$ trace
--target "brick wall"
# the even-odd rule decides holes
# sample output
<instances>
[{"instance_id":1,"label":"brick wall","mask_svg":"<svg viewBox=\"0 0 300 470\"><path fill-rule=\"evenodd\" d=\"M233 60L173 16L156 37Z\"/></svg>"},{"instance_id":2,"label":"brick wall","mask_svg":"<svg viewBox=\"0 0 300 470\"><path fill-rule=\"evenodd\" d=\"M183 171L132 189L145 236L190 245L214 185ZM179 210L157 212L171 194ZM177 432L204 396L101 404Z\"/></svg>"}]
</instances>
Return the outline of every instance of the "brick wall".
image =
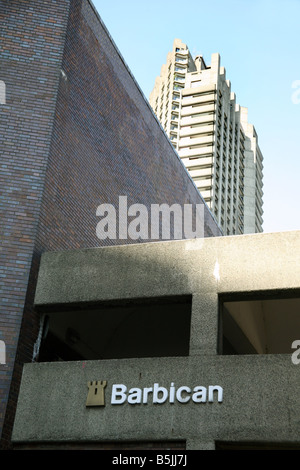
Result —
<instances>
[{"instance_id":1,"label":"brick wall","mask_svg":"<svg viewBox=\"0 0 300 470\"><path fill-rule=\"evenodd\" d=\"M62 67L58 97L41 218L40 230L38 240L40 249L64 249L116 243L127 243L131 240L99 240L96 235L96 207L102 203L110 203L117 207L119 195L127 195L129 204L141 203L149 207L151 203L198 203L203 202L180 160L165 137L150 108L118 53L104 26L87 0L72 3ZM211 217L207 214L206 234L218 234Z\"/></svg>"},{"instance_id":2,"label":"brick wall","mask_svg":"<svg viewBox=\"0 0 300 470\"><path fill-rule=\"evenodd\" d=\"M1 214L0 283L0 339L6 342L8 353L7 365L0 367L0 426L6 416L1 439L5 448L9 443L23 363L32 360L39 327L39 319L32 308L40 255L43 251L100 246L101 244L130 243L130 240L99 240L96 235L96 207L102 203L118 204L118 196L127 195L129 204L142 203L148 207L153 203L201 203L202 199L161 128L103 24L88 0L19 0L6 0L1 3L0 11L4 44L1 55L1 77L7 85L7 104L1 106L0 206ZM205 236L221 235L209 211L205 210Z\"/></svg>"},{"instance_id":3,"label":"brick wall","mask_svg":"<svg viewBox=\"0 0 300 470\"><path fill-rule=\"evenodd\" d=\"M9 389L14 402L17 396L17 387L10 387L29 276L32 259L51 137L51 131L55 109L58 80L68 14L68 0L42 2L42 0L2 0L0 4L1 36L0 69L1 79L6 83L6 104L0 106L0 297L0 339L6 343L6 364L0 367L0 435L6 408ZM12 424L13 416L7 412L7 420Z\"/></svg>"}]
</instances>

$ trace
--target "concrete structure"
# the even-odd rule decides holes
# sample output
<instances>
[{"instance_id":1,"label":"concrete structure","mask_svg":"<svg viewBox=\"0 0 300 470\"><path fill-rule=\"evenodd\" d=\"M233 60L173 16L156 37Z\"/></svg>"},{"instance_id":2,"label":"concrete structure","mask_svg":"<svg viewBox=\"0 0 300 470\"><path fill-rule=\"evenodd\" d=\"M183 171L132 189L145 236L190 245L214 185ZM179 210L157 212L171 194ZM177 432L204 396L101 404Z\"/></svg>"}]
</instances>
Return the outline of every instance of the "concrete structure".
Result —
<instances>
[{"instance_id":1,"label":"concrete structure","mask_svg":"<svg viewBox=\"0 0 300 470\"><path fill-rule=\"evenodd\" d=\"M39 274L34 306L43 321L39 351L41 361L48 355L47 362L28 363L24 367L13 435L15 448L94 448L98 449L125 448L221 449L234 448L300 448L299 413L299 353L300 325L299 318L300 296L300 232L288 232L211 238L100 248L43 254ZM98 387L101 392L97 406L87 406L87 396ZM211 385L215 389L211 402L208 395Z\"/></svg>"},{"instance_id":2,"label":"concrete structure","mask_svg":"<svg viewBox=\"0 0 300 470\"><path fill-rule=\"evenodd\" d=\"M257 233L262 231L263 214L262 189L263 185L262 180L263 159L255 129L247 120L247 109L236 104L236 96L231 90L230 81L226 79L225 68L221 67L219 54L212 54L210 66L206 65L202 55L193 59L187 46L177 39L173 43L173 50L168 54L166 63L162 67L160 76L156 80L149 101L171 141L194 180L205 200L217 219L225 234Z\"/></svg>"},{"instance_id":3,"label":"concrete structure","mask_svg":"<svg viewBox=\"0 0 300 470\"><path fill-rule=\"evenodd\" d=\"M204 209L204 236L220 235L221 231L197 190L196 186L164 133L148 103L92 4L89 0L24 0L16 1L3 0L0 4L2 48L0 54L0 225L0 343L2 352L0 359L0 425L1 447L9 446L23 364L34 359L40 324L40 318L32 308L40 257L44 251L86 248L104 245L133 243L131 239L99 239L95 231L99 219L96 215L97 207L104 202L118 206L119 196L127 196L129 206L138 202L148 207L152 204L201 204Z\"/></svg>"}]
</instances>

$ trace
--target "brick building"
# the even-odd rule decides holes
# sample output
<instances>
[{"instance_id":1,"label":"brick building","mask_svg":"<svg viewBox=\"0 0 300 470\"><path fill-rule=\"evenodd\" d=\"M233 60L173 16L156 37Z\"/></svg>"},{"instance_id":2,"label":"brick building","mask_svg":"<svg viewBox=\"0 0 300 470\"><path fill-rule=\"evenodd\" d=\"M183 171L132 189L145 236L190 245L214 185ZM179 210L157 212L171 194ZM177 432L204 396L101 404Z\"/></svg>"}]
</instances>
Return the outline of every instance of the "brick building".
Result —
<instances>
[{"instance_id":1,"label":"brick building","mask_svg":"<svg viewBox=\"0 0 300 470\"><path fill-rule=\"evenodd\" d=\"M1 0L0 9L2 38L0 80L5 86L5 99L1 99L0 113L0 341L5 347L5 363L0 364L0 431L2 448L9 447L23 364L34 361L40 325L38 315L32 307L40 258L43 252L95 247L103 245L132 243L132 240L99 240L96 235L96 207L103 202L117 205L119 195L127 195L128 204L141 203L148 207L153 203L204 204L204 237L220 236L221 232L187 171L177 155L93 6L89 0Z\"/></svg>"}]
</instances>

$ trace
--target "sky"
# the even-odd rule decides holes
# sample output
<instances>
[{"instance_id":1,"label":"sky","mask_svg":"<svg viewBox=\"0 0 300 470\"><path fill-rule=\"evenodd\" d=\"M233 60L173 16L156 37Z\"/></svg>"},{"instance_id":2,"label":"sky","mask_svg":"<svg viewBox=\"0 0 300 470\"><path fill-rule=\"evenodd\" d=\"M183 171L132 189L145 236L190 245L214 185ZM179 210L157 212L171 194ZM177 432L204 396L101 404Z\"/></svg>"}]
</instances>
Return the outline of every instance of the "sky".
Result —
<instances>
[{"instance_id":1,"label":"sky","mask_svg":"<svg viewBox=\"0 0 300 470\"><path fill-rule=\"evenodd\" d=\"M264 157L264 197L263 231L270 232L300 230L300 40L300 0L190 0L186 3L182 0L113 0L109 3L102 0L93 0L93 3L116 45L147 100L154 85L156 76L160 75L161 66L166 62L167 53L172 50L174 38L180 38L188 47L193 56L201 54L209 66L212 53L218 52L221 57L221 64L226 70L226 77L231 83L231 89L236 95L236 103L248 108L248 121L254 125L258 135L259 145Z\"/></svg>"}]
</instances>

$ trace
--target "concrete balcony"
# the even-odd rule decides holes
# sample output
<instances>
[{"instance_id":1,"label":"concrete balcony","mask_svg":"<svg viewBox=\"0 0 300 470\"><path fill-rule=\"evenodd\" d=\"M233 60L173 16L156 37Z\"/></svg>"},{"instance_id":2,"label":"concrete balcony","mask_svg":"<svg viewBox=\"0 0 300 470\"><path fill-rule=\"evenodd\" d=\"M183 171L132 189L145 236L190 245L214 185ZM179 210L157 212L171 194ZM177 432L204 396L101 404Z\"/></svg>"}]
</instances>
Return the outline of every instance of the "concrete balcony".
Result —
<instances>
[{"instance_id":1,"label":"concrete balcony","mask_svg":"<svg viewBox=\"0 0 300 470\"><path fill-rule=\"evenodd\" d=\"M189 167L189 172L194 180L198 181L199 178L203 179L202 186L203 187L211 187L212 185L212 181L211 177L212 175L211 168L209 167L201 168L203 167Z\"/></svg>"},{"instance_id":2,"label":"concrete balcony","mask_svg":"<svg viewBox=\"0 0 300 470\"><path fill-rule=\"evenodd\" d=\"M211 146L208 147L206 146L198 148L192 149L194 148L185 147L181 148L178 153L181 158L188 157L202 156L203 155L208 156L206 155L212 156L213 154L213 147Z\"/></svg>"},{"instance_id":3,"label":"concrete balcony","mask_svg":"<svg viewBox=\"0 0 300 470\"><path fill-rule=\"evenodd\" d=\"M197 134L195 138L187 137L185 137L180 139L180 150L184 147L190 147L198 145L207 145L211 144L211 146L214 142L214 136L212 135L206 135L197 137Z\"/></svg>"},{"instance_id":4,"label":"concrete balcony","mask_svg":"<svg viewBox=\"0 0 300 470\"><path fill-rule=\"evenodd\" d=\"M199 191L206 202L211 200L212 194L212 193L211 189L207 190L203 190L197 183L199 182L195 182L196 185Z\"/></svg>"},{"instance_id":5,"label":"concrete balcony","mask_svg":"<svg viewBox=\"0 0 300 470\"><path fill-rule=\"evenodd\" d=\"M188 60L187 58L177 57L175 59L175 64L186 65L188 64Z\"/></svg>"},{"instance_id":6,"label":"concrete balcony","mask_svg":"<svg viewBox=\"0 0 300 470\"><path fill-rule=\"evenodd\" d=\"M174 70L175 73L181 74L185 76L187 72L187 68L185 67L180 67L176 66Z\"/></svg>"},{"instance_id":7,"label":"concrete balcony","mask_svg":"<svg viewBox=\"0 0 300 470\"><path fill-rule=\"evenodd\" d=\"M230 237L216 237L48 253L42 256L34 306L40 314L49 315L49 332L57 333L74 350L80 346L81 359L30 363L24 365L12 439L15 448L43 448L50 446L78 445L158 441L185 441L187 449L214 448L216 441L300 443L299 432L300 401L299 396L299 367L291 359L293 351L291 345L299 332L300 278L300 231ZM162 340L156 356L145 350L145 338L154 350L158 345L155 334ZM225 338L236 348L234 353L223 351ZM77 326L79 335L67 336L70 325L73 330ZM179 354L175 357L170 349L173 339ZM210 197L210 191L203 190L202 197ZM90 360L96 347L98 358ZM175 339L173 334L174 320L177 324ZM242 345L245 336L250 340Z\"/></svg>"},{"instance_id":8,"label":"concrete balcony","mask_svg":"<svg viewBox=\"0 0 300 470\"><path fill-rule=\"evenodd\" d=\"M180 137L185 137L198 135L205 134L212 134L214 131L214 125L212 124L208 125L203 125L195 127L190 127L184 126L186 127L181 128L180 133Z\"/></svg>"},{"instance_id":9,"label":"concrete balcony","mask_svg":"<svg viewBox=\"0 0 300 470\"><path fill-rule=\"evenodd\" d=\"M192 95L206 93L210 93L214 94L216 90L216 86L214 85L208 85L202 84L201 86L197 87L189 88L185 88L185 89L182 94L184 98L185 97L188 97Z\"/></svg>"},{"instance_id":10,"label":"concrete balcony","mask_svg":"<svg viewBox=\"0 0 300 470\"><path fill-rule=\"evenodd\" d=\"M187 168L191 168L201 166L210 166L210 168L213 164L213 160L212 156L210 157L201 157L193 159L187 158L182 157L181 159Z\"/></svg>"},{"instance_id":11,"label":"concrete balcony","mask_svg":"<svg viewBox=\"0 0 300 470\"><path fill-rule=\"evenodd\" d=\"M203 356L199 363L199 357L161 359L124 360L117 363L113 361L25 364L13 435L13 444L17 447L37 448L49 445L66 445L72 441L82 445L92 443L129 442L174 439L185 440L188 448L192 449L214 440L234 441L249 440L271 440L298 441L297 418L300 412L299 400L297 396L299 372L287 356ZM218 385L223 391L222 401L218 402L218 396L214 395L212 403L207 399L200 404L192 400L193 394L185 392L181 396L185 402L178 401L175 394L174 403L170 403L170 387L172 383L177 392L182 385L192 391L197 386L205 387ZM162 403L153 403L153 392L148 393L147 403L135 404L128 402L129 391L133 388L137 391L152 388L155 383L167 390L168 398ZM88 383L105 380L107 384L105 388L105 404L101 406L87 407ZM114 384L123 384L127 392L125 401L120 404L112 404ZM199 421L203 430L199 432Z\"/></svg>"},{"instance_id":12,"label":"concrete balcony","mask_svg":"<svg viewBox=\"0 0 300 470\"><path fill-rule=\"evenodd\" d=\"M189 106L183 107L181 111L181 115L182 117L194 115L192 114L199 114L203 113L214 112L215 110L215 104L208 104L210 105L194 106L196 107Z\"/></svg>"},{"instance_id":13,"label":"concrete balcony","mask_svg":"<svg viewBox=\"0 0 300 470\"><path fill-rule=\"evenodd\" d=\"M191 170L190 173L194 180L198 188L204 189L207 190L212 188L212 180L209 172L203 172L203 170ZM206 178L203 176L207 176Z\"/></svg>"},{"instance_id":14,"label":"concrete balcony","mask_svg":"<svg viewBox=\"0 0 300 470\"><path fill-rule=\"evenodd\" d=\"M215 120L215 114L213 113L209 115L189 116L181 117L181 118L180 122L181 126L191 126L197 124L201 124L205 123L210 124L214 124Z\"/></svg>"},{"instance_id":15,"label":"concrete balcony","mask_svg":"<svg viewBox=\"0 0 300 470\"><path fill-rule=\"evenodd\" d=\"M215 103L216 101L216 99L215 94L211 93L213 94L205 94L198 96L192 97L184 96L182 100L182 105L183 107L188 106L199 104L208 103Z\"/></svg>"},{"instance_id":16,"label":"concrete balcony","mask_svg":"<svg viewBox=\"0 0 300 470\"><path fill-rule=\"evenodd\" d=\"M174 84L178 83L179 84L184 84L185 82L185 77L183 77L179 75L175 75L173 80Z\"/></svg>"}]
</instances>

